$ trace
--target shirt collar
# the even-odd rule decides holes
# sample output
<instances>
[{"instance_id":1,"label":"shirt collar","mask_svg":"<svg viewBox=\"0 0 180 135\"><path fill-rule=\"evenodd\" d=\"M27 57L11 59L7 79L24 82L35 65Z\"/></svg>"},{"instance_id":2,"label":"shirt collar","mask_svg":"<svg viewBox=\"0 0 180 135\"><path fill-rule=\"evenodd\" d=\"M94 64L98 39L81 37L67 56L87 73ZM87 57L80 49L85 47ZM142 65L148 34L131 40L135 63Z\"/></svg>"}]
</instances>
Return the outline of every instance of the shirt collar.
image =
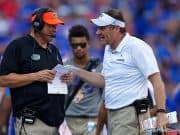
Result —
<instances>
[{"instance_id":1,"label":"shirt collar","mask_svg":"<svg viewBox=\"0 0 180 135\"><path fill-rule=\"evenodd\" d=\"M47 49L52 45L50 43L46 43L48 44L48 47L46 48L42 48L34 38L29 34L27 35L33 43L32 45L34 46L34 50L36 48L41 48L46 50Z\"/></svg>"},{"instance_id":2,"label":"shirt collar","mask_svg":"<svg viewBox=\"0 0 180 135\"><path fill-rule=\"evenodd\" d=\"M109 44L107 48L109 49L107 50L113 52L111 53L115 52L113 53L120 52L121 52L123 47L126 45L130 35L128 34L130 33L126 33L125 35L115 50L113 50L109 47L111 46Z\"/></svg>"}]
</instances>

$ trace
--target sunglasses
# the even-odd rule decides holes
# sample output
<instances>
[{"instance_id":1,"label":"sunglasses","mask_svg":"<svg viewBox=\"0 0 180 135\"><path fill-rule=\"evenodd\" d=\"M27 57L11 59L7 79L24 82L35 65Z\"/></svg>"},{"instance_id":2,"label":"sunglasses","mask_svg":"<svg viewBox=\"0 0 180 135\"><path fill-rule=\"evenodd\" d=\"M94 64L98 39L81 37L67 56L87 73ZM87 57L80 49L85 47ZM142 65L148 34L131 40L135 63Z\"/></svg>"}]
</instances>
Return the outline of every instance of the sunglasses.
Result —
<instances>
[{"instance_id":1,"label":"sunglasses","mask_svg":"<svg viewBox=\"0 0 180 135\"><path fill-rule=\"evenodd\" d=\"M71 47L74 49L77 49L78 47L85 48L87 44L88 43L71 43Z\"/></svg>"}]
</instances>

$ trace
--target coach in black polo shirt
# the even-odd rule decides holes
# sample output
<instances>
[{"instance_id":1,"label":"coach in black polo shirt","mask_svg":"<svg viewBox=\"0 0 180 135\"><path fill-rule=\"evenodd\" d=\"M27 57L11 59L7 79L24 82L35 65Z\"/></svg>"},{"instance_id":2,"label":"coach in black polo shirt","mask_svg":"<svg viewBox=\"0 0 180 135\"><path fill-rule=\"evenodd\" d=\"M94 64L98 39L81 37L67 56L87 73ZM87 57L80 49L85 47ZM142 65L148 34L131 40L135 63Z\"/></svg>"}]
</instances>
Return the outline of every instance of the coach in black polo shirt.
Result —
<instances>
[{"instance_id":1,"label":"coach in black polo shirt","mask_svg":"<svg viewBox=\"0 0 180 135\"><path fill-rule=\"evenodd\" d=\"M57 135L57 127L63 122L64 118L64 94L48 94L47 86L47 82L51 82L55 75L55 71L51 70L58 64L62 64L62 60L60 55L56 47L49 43L55 37L57 24L64 24L64 22L58 18L56 12L51 9L47 8L41 8L36 10L32 15L31 19L32 27L30 34L16 39L11 42L8 46L4 54L0 68L0 85L6 87L11 87L11 93L13 109L13 114L16 118L16 131L17 135L19 134L46 135ZM29 115L26 122L21 121L24 115ZM33 123L34 116L36 116L35 122ZM31 123L33 124L27 124L27 122Z\"/></svg>"}]
</instances>

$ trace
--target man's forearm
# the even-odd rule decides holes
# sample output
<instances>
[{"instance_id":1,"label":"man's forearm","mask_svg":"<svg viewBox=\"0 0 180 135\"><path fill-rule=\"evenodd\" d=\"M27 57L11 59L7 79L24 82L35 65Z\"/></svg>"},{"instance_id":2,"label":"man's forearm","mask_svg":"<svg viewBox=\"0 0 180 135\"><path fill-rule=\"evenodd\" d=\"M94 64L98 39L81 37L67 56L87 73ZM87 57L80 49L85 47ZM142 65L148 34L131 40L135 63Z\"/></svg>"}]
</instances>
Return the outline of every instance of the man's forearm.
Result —
<instances>
[{"instance_id":1,"label":"man's forearm","mask_svg":"<svg viewBox=\"0 0 180 135\"><path fill-rule=\"evenodd\" d=\"M154 90L155 97L157 106L157 109L163 109L167 108L165 106L166 95L165 94L165 89L163 81L162 81L159 73L155 73L154 75L150 76L150 78L149 78L153 86Z\"/></svg>"},{"instance_id":2,"label":"man's forearm","mask_svg":"<svg viewBox=\"0 0 180 135\"><path fill-rule=\"evenodd\" d=\"M20 87L30 84L35 81L36 81L36 75L33 73L26 74L22 74L10 73L10 74L2 76L0 76L0 86L3 87L8 87L13 88Z\"/></svg>"},{"instance_id":3,"label":"man's forearm","mask_svg":"<svg viewBox=\"0 0 180 135\"><path fill-rule=\"evenodd\" d=\"M100 135L100 134L102 131L104 125L107 121L107 111L103 103L102 102L98 115L98 117L96 131L96 135Z\"/></svg>"},{"instance_id":4,"label":"man's forearm","mask_svg":"<svg viewBox=\"0 0 180 135\"><path fill-rule=\"evenodd\" d=\"M104 78L100 73L94 72L89 72L85 70L80 69L76 71L76 75L78 76L85 81L91 84L100 88L104 88L105 84Z\"/></svg>"},{"instance_id":5,"label":"man's forearm","mask_svg":"<svg viewBox=\"0 0 180 135\"><path fill-rule=\"evenodd\" d=\"M10 117L11 107L11 101L10 96L4 96L2 102L0 110L0 126L6 125L8 123L9 115Z\"/></svg>"},{"instance_id":6,"label":"man's forearm","mask_svg":"<svg viewBox=\"0 0 180 135\"><path fill-rule=\"evenodd\" d=\"M165 99L166 101L165 97L166 98L164 89L164 85L162 84L158 84L161 85L161 87L159 86L160 87L156 88L155 95L157 107L157 109L165 109L166 108L165 105Z\"/></svg>"}]
</instances>

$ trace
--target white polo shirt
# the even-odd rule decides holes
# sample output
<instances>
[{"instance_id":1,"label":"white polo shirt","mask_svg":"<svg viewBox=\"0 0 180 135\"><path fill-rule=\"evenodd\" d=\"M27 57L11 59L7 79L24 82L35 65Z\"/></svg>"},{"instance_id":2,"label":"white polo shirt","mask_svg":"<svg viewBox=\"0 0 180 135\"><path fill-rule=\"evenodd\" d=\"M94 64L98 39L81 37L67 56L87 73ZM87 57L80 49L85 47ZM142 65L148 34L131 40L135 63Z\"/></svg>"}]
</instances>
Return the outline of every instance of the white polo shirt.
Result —
<instances>
[{"instance_id":1,"label":"white polo shirt","mask_svg":"<svg viewBox=\"0 0 180 135\"><path fill-rule=\"evenodd\" d=\"M104 75L105 81L105 102L106 108L111 109L115 109L123 107L128 105L132 103L137 99L141 99L147 97L148 83L148 76L152 75L154 73L159 72L159 69L153 52L150 46L143 41L135 37L131 36L127 33L116 49L117 50L111 50L110 46L108 44L105 48L105 49L102 74Z\"/></svg>"}]
</instances>

